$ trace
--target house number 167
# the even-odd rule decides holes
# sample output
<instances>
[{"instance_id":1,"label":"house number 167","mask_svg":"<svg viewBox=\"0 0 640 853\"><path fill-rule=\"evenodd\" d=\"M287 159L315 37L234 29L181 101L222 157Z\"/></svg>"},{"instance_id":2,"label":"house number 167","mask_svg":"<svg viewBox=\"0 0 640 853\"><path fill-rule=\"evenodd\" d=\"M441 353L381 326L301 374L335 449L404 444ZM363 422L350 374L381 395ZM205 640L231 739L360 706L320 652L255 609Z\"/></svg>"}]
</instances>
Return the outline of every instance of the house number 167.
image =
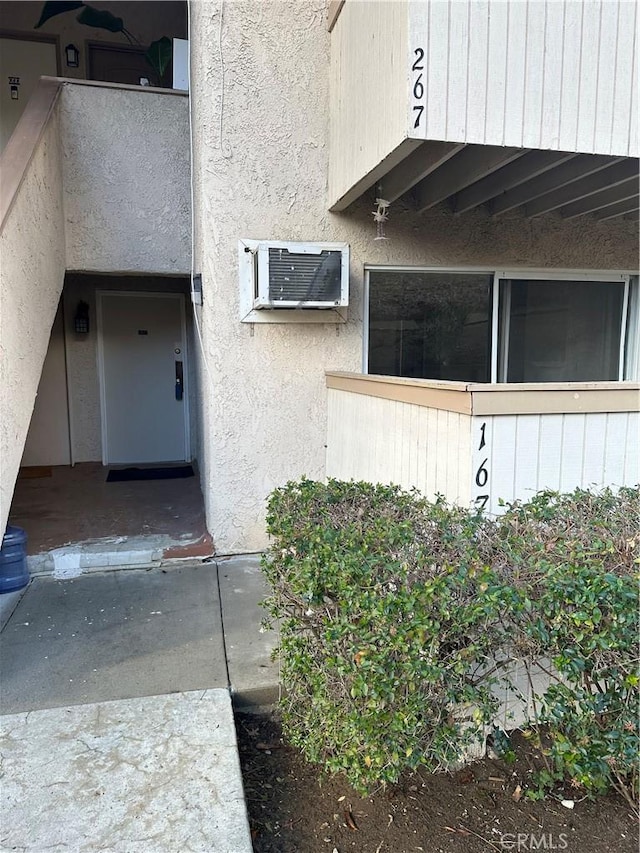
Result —
<instances>
[{"instance_id":1,"label":"house number 167","mask_svg":"<svg viewBox=\"0 0 640 853\"><path fill-rule=\"evenodd\" d=\"M487 487L489 480L489 471L487 467L488 461L488 456L480 462L475 474L475 485L480 489ZM476 496L474 503L479 510L484 510L488 503L490 496L487 492ZM482 451L486 445L486 422L482 422L480 429L480 438L477 450Z\"/></svg>"}]
</instances>

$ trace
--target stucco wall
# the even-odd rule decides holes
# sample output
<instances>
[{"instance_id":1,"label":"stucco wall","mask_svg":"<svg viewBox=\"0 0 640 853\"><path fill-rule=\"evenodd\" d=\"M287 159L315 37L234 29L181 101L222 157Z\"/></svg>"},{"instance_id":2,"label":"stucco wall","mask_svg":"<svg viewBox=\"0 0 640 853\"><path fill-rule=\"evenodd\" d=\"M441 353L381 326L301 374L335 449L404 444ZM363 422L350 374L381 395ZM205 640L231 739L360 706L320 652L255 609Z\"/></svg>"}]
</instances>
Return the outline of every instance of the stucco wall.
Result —
<instances>
[{"instance_id":1,"label":"stucco wall","mask_svg":"<svg viewBox=\"0 0 640 853\"><path fill-rule=\"evenodd\" d=\"M29 165L17 199L8 217L0 238L0 387L2 391L0 399L0 530L4 532L16 477L33 408L41 372L64 278L65 258L64 225L62 213L62 185L60 159L59 123L55 114L48 124Z\"/></svg>"},{"instance_id":2,"label":"stucco wall","mask_svg":"<svg viewBox=\"0 0 640 853\"><path fill-rule=\"evenodd\" d=\"M440 208L422 216L392 205L386 241L374 241L375 228L371 215L373 196L345 214L328 214L326 190L328 149L329 45L324 1L255 3L245 0L223 5L222 58L218 49L219 3L201 2L192 5L192 36L196 245L196 267L203 275L205 300L202 317L208 371L203 371L203 442L207 456L204 487L209 527L220 553L258 549L265 545L264 500L272 488L298 476L323 477L325 468L326 410L325 369L360 370L362 362L363 264L494 265L585 268L633 268L638 262L635 223L567 222L554 215L529 221L514 215L494 223L481 211L457 218ZM351 301L348 324L341 326L248 325L239 323L237 253L237 238L346 241L351 245ZM368 133L365 126L353 132Z\"/></svg>"},{"instance_id":3,"label":"stucco wall","mask_svg":"<svg viewBox=\"0 0 640 853\"><path fill-rule=\"evenodd\" d=\"M190 271L190 222L188 100L185 95L115 87L66 84L62 93L60 107L61 131L64 142L64 202L66 225L67 268L71 270L105 272L145 272L183 274Z\"/></svg>"},{"instance_id":4,"label":"stucco wall","mask_svg":"<svg viewBox=\"0 0 640 853\"><path fill-rule=\"evenodd\" d=\"M70 437L67 392L65 339L62 306L59 304L49 338L49 343L38 387L37 394L21 461L21 467L52 465L69 465L71 461L70 454Z\"/></svg>"}]
</instances>

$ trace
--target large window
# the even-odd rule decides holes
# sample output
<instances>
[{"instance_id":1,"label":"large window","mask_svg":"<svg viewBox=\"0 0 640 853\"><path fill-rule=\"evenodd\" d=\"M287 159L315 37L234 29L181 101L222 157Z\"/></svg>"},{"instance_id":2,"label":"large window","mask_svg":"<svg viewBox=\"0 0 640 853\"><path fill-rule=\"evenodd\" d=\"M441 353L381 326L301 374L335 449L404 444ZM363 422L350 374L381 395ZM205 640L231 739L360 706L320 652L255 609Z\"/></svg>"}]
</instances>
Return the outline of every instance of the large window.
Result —
<instances>
[{"instance_id":1,"label":"large window","mask_svg":"<svg viewBox=\"0 0 640 853\"><path fill-rule=\"evenodd\" d=\"M421 378L478 382L552 382L613 381L637 376L637 293L627 275L562 275L468 272L371 269L368 273L368 330L367 369L369 373Z\"/></svg>"},{"instance_id":2,"label":"large window","mask_svg":"<svg viewBox=\"0 0 640 853\"><path fill-rule=\"evenodd\" d=\"M489 381L490 372L491 292L493 276L489 274L371 271L369 279L369 373L448 380Z\"/></svg>"}]
</instances>

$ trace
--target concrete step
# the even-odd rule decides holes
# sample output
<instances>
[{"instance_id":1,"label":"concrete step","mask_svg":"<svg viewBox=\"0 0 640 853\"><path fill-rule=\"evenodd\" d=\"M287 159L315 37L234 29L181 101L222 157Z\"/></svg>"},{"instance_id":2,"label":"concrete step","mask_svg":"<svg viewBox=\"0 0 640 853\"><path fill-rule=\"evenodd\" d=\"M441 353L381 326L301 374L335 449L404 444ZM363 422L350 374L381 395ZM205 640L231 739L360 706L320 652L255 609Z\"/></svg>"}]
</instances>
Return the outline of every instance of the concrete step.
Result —
<instances>
[{"instance_id":1,"label":"concrete step","mask_svg":"<svg viewBox=\"0 0 640 853\"><path fill-rule=\"evenodd\" d=\"M278 643L278 630L266 630L262 624L267 614L260 604L268 594L268 587L260 568L261 555L254 554L217 559L221 607L227 663L231 693L235 707L257 712L268 709L279 699L279 662L272 657Z\"/></svg>"},{"instance_id":2,"label":"concrete step","mask_svg":"<svg viewBox=\"0 0 640 853\"><path fill-rule=\"evenodd\" d=\"M215 549L210 534L195 539L188 536L178 538L166 535L152 535L108 537L82 542L77 542L27 557L27 565L31 575L50 574L59 579L74 578L86 573L156 566L175 561L210 557Z\"/></svg>"}]
</instances>

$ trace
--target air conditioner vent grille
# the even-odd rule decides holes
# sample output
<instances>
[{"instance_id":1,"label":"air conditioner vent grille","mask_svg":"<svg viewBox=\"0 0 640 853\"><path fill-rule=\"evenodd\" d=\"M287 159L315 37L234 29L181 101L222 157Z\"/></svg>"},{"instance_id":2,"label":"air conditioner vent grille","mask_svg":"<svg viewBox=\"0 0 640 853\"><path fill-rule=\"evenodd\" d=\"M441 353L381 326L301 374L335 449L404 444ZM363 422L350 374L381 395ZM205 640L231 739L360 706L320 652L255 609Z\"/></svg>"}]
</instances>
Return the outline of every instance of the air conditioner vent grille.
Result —
<instances>
[{"instance_id":1,"label":"air conditioner vent grille","mask_svg":"<svg viewBox=\"0 0 640 853\"><path fill-rule=\"evenodd\" d=\"M316 254L296 253L280 247L269 249L269 301L274 302L282 301L293 302L331 302L340 303L341 295L341 271L342 255L340 251L326 250Z\"/></svg>"}]
</instances>

